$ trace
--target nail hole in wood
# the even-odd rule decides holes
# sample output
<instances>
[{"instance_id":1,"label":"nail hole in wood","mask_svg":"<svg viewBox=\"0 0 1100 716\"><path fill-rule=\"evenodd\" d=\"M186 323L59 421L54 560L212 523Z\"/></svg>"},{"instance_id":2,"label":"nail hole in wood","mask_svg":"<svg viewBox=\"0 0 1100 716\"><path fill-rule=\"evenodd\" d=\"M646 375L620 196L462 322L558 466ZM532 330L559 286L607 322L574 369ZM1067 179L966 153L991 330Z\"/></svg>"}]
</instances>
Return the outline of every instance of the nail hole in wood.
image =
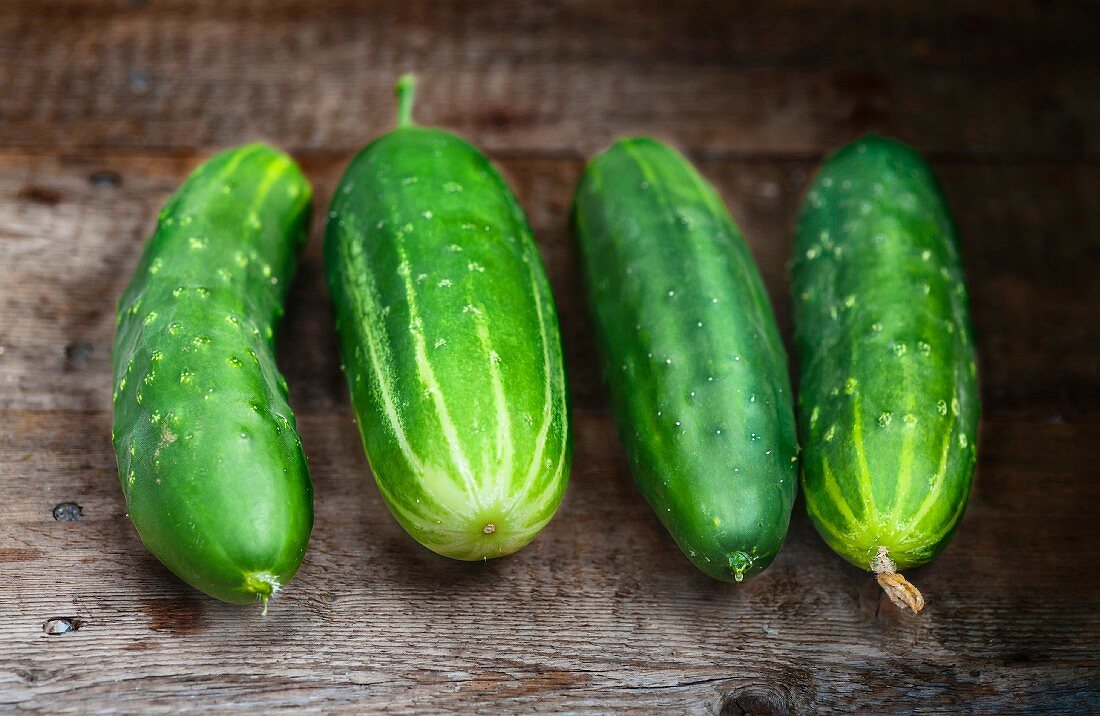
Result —
<instances>
[{"instance_id":1,"label":"nail hole in wood","mask_svg":"<svg viewBox=\"0 0 1100 716\"><path fill-rule=\"evenodd\" d=\"M116 172L108 170L100 170L89 175L88 180L91 185L98 188L115 188L121 185L122 181L121 176Z\"/></svg>"},{"instance_id":2,"label":"nail hole in wood","mask_svg":"<svg viewBox=\"0 0 1100 716\"><path fill-rule=\"evenodd\" d=\"M79 342L75 342L66 345L64 349L65 361L65 370L71 370L85 363L93 351L93 347L87 343Z\"/></svg>"},{"instance_id":3,"label":"nail hole in wood","mask_svg":"<svg viewBox=\"0 0 1100 716\"><path fill-rule=\"evenodd\" d=\"M64 502L56 505L53 509L52 513L55 520L62 522L69 522L77 520L82 515L83 509L80 505L74 502Z\"/></svg>"},{"instance_id":4,"label":"nail hole in wood","mask_svg":"<svg viewBox=\"0 0 1100 716\"><path fill-rule=\"evenodd\" d=\"M80 629L84 624L81 620L75 617L56 617L46 620L43 624L43 630L47 635L54 636L63 635Z\"/></svg>"}]
</instances>

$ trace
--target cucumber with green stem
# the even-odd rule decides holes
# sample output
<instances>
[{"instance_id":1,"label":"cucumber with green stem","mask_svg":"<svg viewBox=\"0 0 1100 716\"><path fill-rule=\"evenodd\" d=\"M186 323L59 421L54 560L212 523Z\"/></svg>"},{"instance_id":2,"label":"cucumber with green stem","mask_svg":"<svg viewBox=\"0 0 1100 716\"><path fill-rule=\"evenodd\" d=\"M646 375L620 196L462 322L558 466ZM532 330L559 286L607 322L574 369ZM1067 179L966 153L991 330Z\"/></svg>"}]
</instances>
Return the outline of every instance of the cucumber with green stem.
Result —
<instances>
[{"instance_id":1,"label":"cucumber with green stem","mask_svg":"<svg viewBox=\"0 0 1100 716\"><path fill-rule=\"evenodd\" d=\"M293 160L266 145L253 144L220 153L198 167L170 199L120 301L113 352L114 406L113 442L130 517L146 547L178 577L215 598L234 603L266 602L293 577L304 555L313 521L312 488L294 417L287 402L287 386L275 363L273 335L294 270L296 255L307 234L311 188Z\"/></svg>"},{"instance_id":2,"label":"cucumber with green stem","mask_svg":"<svg viewBox=\"0 0 1100 716\"><path fill-rule=\"evenodd\" d=\"M552 518L565 492L572 445L558 321L548 281L524 213L498 172L475 147L446 131L418 126L412 120L413 78L405 75L398 83L398 128L373 141L353 159L335 192L326 230L325 251L327 277L339 335L342 358L369 463L382 496L395 518L419 543L440 554L457 559L478 560L510 554L528 543Z\"/></svg>"}]
</instances>

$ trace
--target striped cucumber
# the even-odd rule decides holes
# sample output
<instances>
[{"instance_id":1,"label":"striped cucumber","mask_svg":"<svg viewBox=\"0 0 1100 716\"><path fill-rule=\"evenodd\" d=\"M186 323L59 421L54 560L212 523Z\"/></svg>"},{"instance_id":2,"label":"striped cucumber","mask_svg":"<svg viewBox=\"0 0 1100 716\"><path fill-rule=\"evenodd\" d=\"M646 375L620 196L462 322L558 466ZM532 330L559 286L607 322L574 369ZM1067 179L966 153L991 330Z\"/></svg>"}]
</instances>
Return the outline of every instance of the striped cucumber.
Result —
<instances>
[{"instance_id":1,"label":"striped cucumber","mask_svg":"<svg viewBox=\"0 0 1100 716\"><path fill-rule=\"evenodd\" d=\"M565 491L572 449L558 321L548 282L523 211L497 171L478 150L451 133L411 123L412 77L398 81L399 127L369 144L349 165L332 202L325 238L326 267L344 365L366 452L380 492L395 518L420 543L439 554L462 560L486 559L512 553L528 543L552 517Z\"/></svg>"},{"instance_id":2,"label":"striped cucumber","mask_svg":"<svg viewBox=\"0 0 1100 716\"><path fill-rule=\"evenodd\" d=\"M716 192L677 151L649 138L623 139L590 162L576 191L574 219L597 336L617 427L640 489L686 555L702 570L716 579L739 581L764 569L782 547L797 487L796 436L786 356L765 289L744 239Z\"/></svg>"},{"instance_id":3,"label":"striped cucumber","mask_svg":"<svg viewBox=\"0 0 1100 716\"><path fill-rule=\"evenodd\" d=\"M312 527L312 488L283 379L274 360L273 334L294 269L296 251L306 238L311 188L292 159L259 143L220 153L196 169L166 205L139 265L120 301L113 355L115 393L113 439L129 514L147 548L180 578L209 595L230 603L265 602L294 575L303 557Z\"/></svg>"},{"instance_id":4,"label":"striped cucumber","mask_svg":"<svg viewBox=\"0 0 1100 716\"><path fill-rule=\"evenodd\" d=\"M801 379L799 403L800 429L804 448L802 478L808 511L821 536L839 554L857 566L874 571L893 602L920 611L924 598L895 570L928 562L946 546L965 510L975 462L979 402L973 341L954 224L932 171L916 152L894 141L869 135L841 149L826 161L812 185L799 220L793 265L794 320Z\"/></svg>"}]
</instances>

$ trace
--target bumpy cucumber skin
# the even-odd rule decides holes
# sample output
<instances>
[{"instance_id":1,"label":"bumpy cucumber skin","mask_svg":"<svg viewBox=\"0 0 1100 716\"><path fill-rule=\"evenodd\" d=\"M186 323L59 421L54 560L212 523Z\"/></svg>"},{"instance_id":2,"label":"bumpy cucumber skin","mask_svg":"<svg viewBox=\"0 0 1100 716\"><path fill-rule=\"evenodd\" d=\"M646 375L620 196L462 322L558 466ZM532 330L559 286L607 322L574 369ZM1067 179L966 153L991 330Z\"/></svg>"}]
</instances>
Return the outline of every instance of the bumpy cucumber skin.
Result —
<instances>
[{"instance_id":1,"label":"bumpy cucumber skin","mask_svg":"<svg viewBox=\"0 0 1100 716\"><path fill-rule=\"evenodd\" d=\"M147 548L180 578L209 595L233 604L265 600L291 579L303 558L313 522L312 487L283 379L274 360L273 334L294 269L296 251L306 238L311 188L292 159L268 146L254 144L220 153L196 169L169 201L120 302L113 354L115 392L113 440L130 517Z\"/></svg>"},{"instance_id":2,"label":"bumpy cucumber skin","mask_svg":"<svg viewBox=\"0 0 1100 716\"><path fill-rule=\"evenodd\" d=\"M743 238L718 194L678 152L650 138L622 139L590 162L576 190L574 220L597 337L617 427L640 489L685 554L705 573L722 581L740 581L765 569L778 551L786 535L797 486L797 445L787 359L763 282Z\"/></svg>"},{"instance_id":3,"label":"bumpy cucumber skin","mask_svg":"<svg viewBox=\"0 0 1100 716\"><path fill-rule=\"evenodd\" d=\"M483 155L460 138L441 130L410 126L392 131L370 144L353 160L334 196L326 231L326 265L344 365L367 456L382 496L395 518L420 543L441 555L464 560L486 559L512 553L531 541L555 513L566 488L572 445L559 328L548 281L524 214L502 178Z\"/></svg>"},{"instance_id":4,"label":"bumpy cucumber skin","mask_svg":"<svg viewBox=\"0 0 1100 716\"><path fill-rule=\"evenodd\" d=\"M792 264L795 335L801 374L799 413L803 449L802 480L808 511L820 534L836 552L866 570L882 545L900 569L928 562L945 547L960 520L967 502L975 462L979 403L974 346L954 224L933 172L918 154L899 142L869 135L837 151L820 169L801 212Z\"/></svg>"}]
</instances>

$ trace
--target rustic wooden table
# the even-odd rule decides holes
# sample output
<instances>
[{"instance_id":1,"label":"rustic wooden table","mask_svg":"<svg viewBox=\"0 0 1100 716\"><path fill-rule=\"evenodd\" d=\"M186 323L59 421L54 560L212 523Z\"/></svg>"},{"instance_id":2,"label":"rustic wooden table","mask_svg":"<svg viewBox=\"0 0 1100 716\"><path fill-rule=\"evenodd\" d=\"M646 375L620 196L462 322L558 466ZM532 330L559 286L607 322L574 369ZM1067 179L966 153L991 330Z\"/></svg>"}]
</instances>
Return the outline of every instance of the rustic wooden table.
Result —
<instances>
[{"instance_id":1,"label":"rustic wooden table","mask_svg":"<svg viewBox=\"0 0 1100 716\"><path fill-rule=\"evenodd\" d=\"M559 711L722 712L975 710L987 712L1100 710L1100 482L1093 449L1100 443L1100 83L1100 7L1080 2L837 3L788 0L760 4L653 0L490 2L267 0L4 0L0 5L0 654L0 711L355 709L407 711ZM926 153L940 174L960 224L981 352L984 409L977 480L969 509L952 545L933 565L910 573L930 600L921 616L898 612L869 578L828 551L797 504L787 545L768 572L741 587L711 582L683 558L635 491L601 391L566 214L583 158L621 133L649 132L682 146L722 191L759 261L785 334L789 335L787 260L800 196L824 152L870 128L897 136ZM542 536L516 556L483 565L448 562L415 545L390 518L369 478L337 358L319 257L322 208L351 153L393 123L392 83L406 69L420 73L419 118L457 130L485 149L504 170L530 216L556 291L565 335L577 427L574 471L566 503ZM110 443L110 351L114 307L163 201L197 162L216 148L260 137L299 157L322 199L279 343L316 486L317 524L303 569L268 614L218 604L181 584L145 552L127 518ZM54 506L71 501L83 507L75 521L54 520ZM48 637L45 621L70 618L78 630Z\"/></svg>"}]
</instances>

